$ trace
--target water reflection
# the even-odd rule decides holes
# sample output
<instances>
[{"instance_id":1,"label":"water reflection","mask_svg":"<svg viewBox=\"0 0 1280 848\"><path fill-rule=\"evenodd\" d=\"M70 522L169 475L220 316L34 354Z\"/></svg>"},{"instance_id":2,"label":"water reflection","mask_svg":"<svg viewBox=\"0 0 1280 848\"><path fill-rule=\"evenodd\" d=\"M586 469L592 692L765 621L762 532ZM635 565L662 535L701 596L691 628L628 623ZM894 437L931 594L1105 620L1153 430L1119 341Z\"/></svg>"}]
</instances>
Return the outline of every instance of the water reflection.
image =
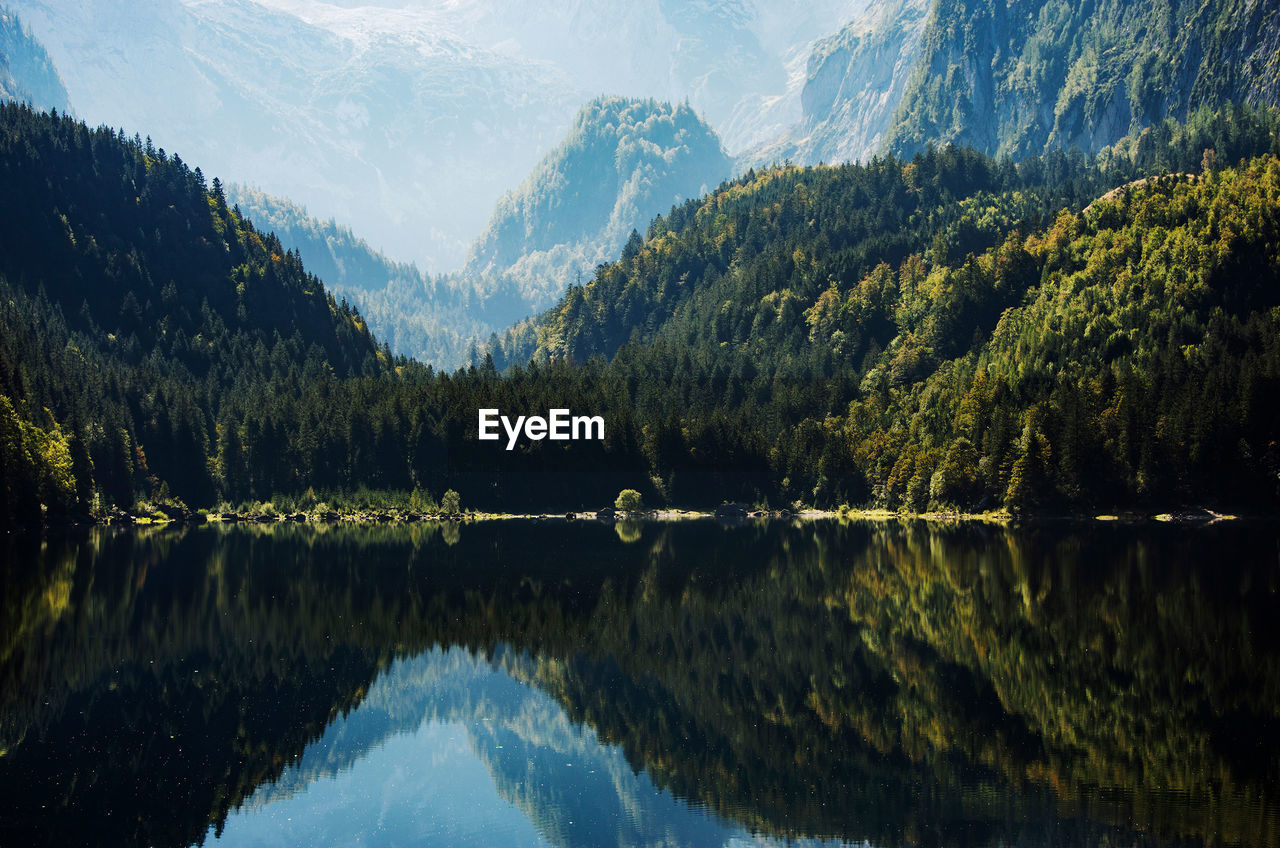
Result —
<instances>
[{"instance_id":1,"label":"water reflection","mask_svg":"<svg viewBox=\"0 0 1280 848\"><path fill-rule=\"evenodd\" d=\"M293 845L298 844L543 845L558 846L644 845L701 846L753 841L750 834L655 787L644 772L635 772L617 747L602 745L588 726L571 722L555 700L524 681L536 674L537 661L502 646L489 661L467 651L433 649L411 659L398 661L376 682L359 708L334 723L276 783L260 787L242 808L230 816L213 844Z\"/></svg>"},{"instance_id":2,"label":"water reflection","mask_svg":"<svg viewBox=\"0 0 1280 848\"><path fill-rule=\"evenodd\" d=\"M216 528L137 533L98 530L77 539L9 542L0 588L0 842L17 844L398 843L713 844L756 839L824 839L881 844L1280 844L1280 630L1276 618L1280 555L1275 526L1010 528L878 522L718 526L710 522L628 527L626 538L606 524L514 523L453 527L447 539L437 526Z\"/></svg>"}]
</instances>

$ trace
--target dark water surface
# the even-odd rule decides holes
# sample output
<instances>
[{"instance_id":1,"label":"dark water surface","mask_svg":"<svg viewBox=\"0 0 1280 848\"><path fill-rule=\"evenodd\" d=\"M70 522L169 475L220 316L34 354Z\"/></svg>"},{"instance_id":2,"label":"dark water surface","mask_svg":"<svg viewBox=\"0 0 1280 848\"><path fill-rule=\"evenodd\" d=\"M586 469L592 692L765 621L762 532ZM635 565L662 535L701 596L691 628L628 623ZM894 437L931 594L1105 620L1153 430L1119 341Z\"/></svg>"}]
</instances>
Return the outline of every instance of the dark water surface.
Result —
<instances>
[{"instance_id":1,"label":"dark water surface","mask_svg":"<svg viewBox=\"0 0 1280 848\"><path fill-rule=\"evenodd\" d=\"M1275 524L950 526L901 521L772 523L734 527L697 520L676 524L494 522L475 525L209 527L136 532L99 529L74 537L6 540L0 599L0 845L435 845L674 846L844 843L894 845L1280 845L1280 532Z\"/></svg>"}]
</instances>

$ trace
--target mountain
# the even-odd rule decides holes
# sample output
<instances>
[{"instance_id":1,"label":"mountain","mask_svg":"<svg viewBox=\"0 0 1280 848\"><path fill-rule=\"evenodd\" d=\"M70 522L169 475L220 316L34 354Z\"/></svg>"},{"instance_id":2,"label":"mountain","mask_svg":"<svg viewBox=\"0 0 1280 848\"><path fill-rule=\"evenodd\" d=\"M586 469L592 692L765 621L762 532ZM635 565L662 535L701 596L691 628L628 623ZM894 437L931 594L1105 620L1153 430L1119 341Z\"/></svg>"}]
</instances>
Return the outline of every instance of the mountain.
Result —
<instances>
[{"instance_id":1,"label":"mountain","mask_svg":"<svg viewBox=\"0 0 1280 848\"><path fill-rule=\"evenodd\" d=\"M645 228L652 218L684 200L702 195L730 175L731 165L715 132L687 105L674 106L654 101L603 97L583 107L567 137L543 159L520 186L500 200L486 229L472 246L464 273L478 277L501 275L514 281L529 302L540 308L550 303L573 281L619 255L633 230Z\"/></svg>"},{"instance_id":2,"label":"mountain","mask_svg":"<svg viewBox=\"0 0 1280 848\"><path fill-rule=\"evenodd\" d=\"M813 41L838 29L865 5L866 0L699 0L690 3L667 0L457 0L446 5L402 0L379 0L380 14L433 14L433 25L483 49L555 66L585 92L680 102L685 100L714 126L732 152L769 138L798 111L798 77L802 77L803 61ZM289 0L262 0L267 4L311 19L340 13L320 4ZM339 5L354 7L368 5L364 0L350 0Z\"/></svg>"},{"instance_id":3,"label":"mountain","mask_svg":"<svg viewBox=\"0 0 1280 848\"><path fill-rule=\"evenodd\" d=\"M961 143L992 155L1018 158L1058 147L1095 152L1168 117L1186 121L1199 107L1217 108L1225 104L1280 105L1280 14L1267 0L1234 0L1210 4L1145 0L1083 5L1062 0L877 0L865 14L832 37L818 42L810 56L802 97L803 117L772 142L743 155L742 162L757 165L789 158L803 164L867 159L877 153L912 154L930 144Z\"/></svg>"},{"instance_id":4,"label":"mountain","mask_svg":"<svg viewBox=\"0 0 1280 848\"><path fill-rule=\"evenodd\" d=\"M148 0L144 13L133 14L111 0L15 0L14 7L50 52L80 113L88 121L140 132L214 174L299 203L321 219L334 218L389 256L434 273L458 269L501 195L518 184L572 124L574 111L592 96L606 94L689 102L737 150L757 144L796 119L803 60L813 40L835 30L862 6L863 0L769 3L757 0L607 2L459 0L451 3L318 3L287 0Z\"/></svg>"},{"instance_id":5,"label":"mountain","mask_svg":"<svg viewBox=\"0 0 1280 848\"><path fill-rule=\"evenodd\" d=\"M357 305L375 334L397 352L446 369L467 363L473 346L552 303L573 282L620 255L630 233L682 200L704 194L730 174L731 164L713 130L686 105L675 106L650 100L601 98L582 108L569 135L532 170L521 186L500 199L487 228L472 246L467 266L456 274L428 276L412 265L392 261L334 221L311 218L299 204L233 184L227 198L263 229L274 231L331 290Z\"/></svg>"},{"instance_id":6,"label":"mountain","mask_svg":"<svg viewBox=\"0 0 1280 848\"><path fill-rule=\"evenodd\" d=\"M55 60L79 113L91 124L103 123L151 136L157 145L182 151L187 160L230 181L255 185L352 228L389 255L438 271L457 266L501 193L517 183L562 134L585 95L554 66L480 48L451 34L428 12L309 6L295 14L245 0L153 0L137 15L108 0L72 3L55 0L21 0L17 8Z\"/></svg>"},{"instance_id":7,"label":"mountain","mask_svg":"<svg viewBox=\"0 0 1280 848\"><path fill-rule=\"evenodd\" d=\"M70 111L69 99L61 78L44 48L16 15L0 6L0 100L11 99L30 103L38 109L55 109L64 113Z\"/></svg>"}]
</instances>

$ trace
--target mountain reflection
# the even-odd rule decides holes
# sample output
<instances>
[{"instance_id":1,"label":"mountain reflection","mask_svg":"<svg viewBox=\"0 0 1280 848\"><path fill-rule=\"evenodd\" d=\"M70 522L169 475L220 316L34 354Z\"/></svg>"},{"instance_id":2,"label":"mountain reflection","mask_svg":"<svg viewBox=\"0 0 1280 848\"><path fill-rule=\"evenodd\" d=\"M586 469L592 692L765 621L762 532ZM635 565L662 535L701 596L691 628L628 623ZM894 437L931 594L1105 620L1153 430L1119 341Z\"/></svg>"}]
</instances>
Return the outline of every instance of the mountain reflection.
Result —
<instances>
[{"instance_id":1,"label":"mountain reflection","mask_svg":"<svg viewBox=\"0 0 1280 848\"><path fill-rule=\"evenodd\" d=\"M500 646L489 662L467 651L433 649L411 659L399 660L372 687L360 707L332 725L275 784L259 788L242 811L230 815L221 838L233 844L353 843L358 832L367 845L380 841L369 832L391 830L380 820L390 798L407 798L415 813L386 834L386 842L422 844L548 844L558 846L642 845L691 846L714 845L747 835L657 789L643 773L635 773L616 747L601 745L589 728L572 722L549 696L524 682L538 662ZM322 819L315 810L330 794L314 788L326 779L341 782L349 772L349 784L374 787L365 805L345 803L340 826L325 822L325 834L308 833L309 822ZM315 796L286 810L300 825L288 833L277 831L280 801ZM367 761L380 760L395 777L359 773ZM465 754L440 741L465 739Z\"/></svg>"},{"instance_id":2,"label":"mountain reflection","mask_svg":"<svg viewBox=\"0 0 1280 848\"><path fill-rule=\"evenodd\" d=\"M630 526L625 538L606 525L516 522L457 527L447 540L435 525L173 529L154 532L93 531L78 538L8 542L0 616L0 814L6 844L193 844L222 833L229 839L268 806L301 801L311 787L334 787L362 763L401 762L427 744L469 745L468 761L518 815L506 834L557 845L722 843L728 838L827 839L896 844L1280 844L1280 629L1274 614L1280 582L1280 539L1274 526L997 526L835 521L722 528L710 522Z\"/></svg>"}]
</instances>

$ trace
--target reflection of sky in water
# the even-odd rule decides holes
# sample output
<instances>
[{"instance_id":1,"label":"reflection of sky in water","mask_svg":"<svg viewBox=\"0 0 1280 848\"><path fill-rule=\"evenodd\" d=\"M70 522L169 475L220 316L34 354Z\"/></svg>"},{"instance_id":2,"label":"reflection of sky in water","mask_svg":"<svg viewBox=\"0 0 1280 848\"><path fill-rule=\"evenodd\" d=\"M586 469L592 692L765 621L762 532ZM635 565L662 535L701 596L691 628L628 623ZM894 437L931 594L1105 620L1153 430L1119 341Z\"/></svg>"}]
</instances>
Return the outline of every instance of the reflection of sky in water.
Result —
<instances>
[{"instance_id":1,"label":"reflection of sky in water","mask_svg":"<svg viewBox=\"0 0 1280 848\"><path fill-rule=\"evenodd\" d=\"M536 660L500 651L491 664L465 651L435 649L410 660L399 661L375 683L358 709L334 722L276 784L263 786L227 819L221 838L209 837L208 846L353 845L656 846L726 845L749 846L777 844L733 826L656 788L645 772L635 774L619 748L600 744L591 728L572 723L551 696L519 680L533 676Z\"/></svg>"}]
</instances>

